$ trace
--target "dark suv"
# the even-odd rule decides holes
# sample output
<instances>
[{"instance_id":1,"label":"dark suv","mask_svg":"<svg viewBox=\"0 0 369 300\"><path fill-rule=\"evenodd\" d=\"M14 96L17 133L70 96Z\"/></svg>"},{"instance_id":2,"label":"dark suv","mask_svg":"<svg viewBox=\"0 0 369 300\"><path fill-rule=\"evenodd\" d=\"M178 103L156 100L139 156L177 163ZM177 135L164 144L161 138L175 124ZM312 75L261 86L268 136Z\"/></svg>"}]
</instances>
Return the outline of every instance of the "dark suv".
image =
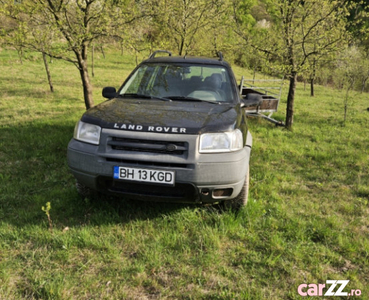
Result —
<instances>
[{"instance_id":1,"label":"dark suv","mask_svg":"<svg viewBox=\"0 0 369 300\"><path fill-rule=\"evenodd\" d=\"M249 165L252 142L252 138L247 126L244 107L248 105L247 100L241 98L234 75L229 64L223 60L221 54L219 59L184 57L173 57L169 51L157 51L146 60L137 66L118 90L109 86L103 89L103 95L108 100L86 111L76 125L73 138L68 145L68 164L77 182L77 190L85 197L94 192L120 194L131 199L199 203L222 203L231 208L238 209L246 204L248 195L249 173ZM157 52L165 52L170 55L157 57Z\"/></svg>"}]
</instances>

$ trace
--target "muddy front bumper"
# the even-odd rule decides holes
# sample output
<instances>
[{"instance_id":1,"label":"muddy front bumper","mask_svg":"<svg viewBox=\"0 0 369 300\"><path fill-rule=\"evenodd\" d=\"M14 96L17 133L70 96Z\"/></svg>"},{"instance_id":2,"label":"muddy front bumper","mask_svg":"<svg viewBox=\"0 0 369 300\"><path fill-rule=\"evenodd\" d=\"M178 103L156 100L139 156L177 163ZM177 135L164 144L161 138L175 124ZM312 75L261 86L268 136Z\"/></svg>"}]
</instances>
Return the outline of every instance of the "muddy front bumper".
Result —
<instances>
[{"instance_id":1,"label":"muddy front bumper","mask_svg":"<svg viewBox=\"0 0 369 300\"><path fill-rule=\"evenodd\" d=\"M212 203L234 198L239 194L244 183L248 168L252 142L251 133L247 135L247 144L242 150L229 153L219 153L203 154L199 153L199 135L167 134L123 131L119 130L103 129L101 135L100 144L96 146L72 139L68 146L68 164L72 173L78 182L94 190L106 193L120 194L128 198L156 201L167 201L189 203ZM119 179L114 178L114 167L140 168L145 170L168 171L174 172L174 184L171 185ZM166 145L164 150L158 150L158 145Z\"/></svg>"}]
</instances>

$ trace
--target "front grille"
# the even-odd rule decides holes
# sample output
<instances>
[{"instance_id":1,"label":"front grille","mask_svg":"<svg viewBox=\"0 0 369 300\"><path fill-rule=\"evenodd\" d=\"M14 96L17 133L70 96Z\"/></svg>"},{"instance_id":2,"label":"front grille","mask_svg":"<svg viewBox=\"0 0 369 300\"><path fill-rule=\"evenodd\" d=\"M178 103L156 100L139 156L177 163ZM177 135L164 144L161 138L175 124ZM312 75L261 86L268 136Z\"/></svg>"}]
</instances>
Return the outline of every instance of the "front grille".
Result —
<instances>
[{"instance_id":1,"label":"front grille","mask_svg":"<svg viewBox=\"0 0 369 300\"><path fill-rule=\"evenodd\" d=\"M127 164L132 167L157 167L174 168L179 169L177 168L189 169L193 169L194 165L189 164L173 163L156 162L152 161L143 161L131 160L115 158L109 158L106 158L106 161L118 163L123 164Z\"/></svg>"},{"instance_id":2,"label":"front grille","mask_svg":"<svg viewBox=\"0 0 369 300\"><path fill-rule=\"evenodd\" d=\"M160 141L152 140L132 139L126 138L112 137L112 139L108 141L108 145L114 150L126 151L137 152L156 153L160 154L181 155L185 154L188 150L188 143L184 142Z\"/></svg>"},{"instance_id":3,"label":"front grille","mask_svg":"<svg viewBox=\"0 0 369 300\"><path fill-rule=\"evenodd\" d=\"M192 184L178 183L174 186L156 185L128 181L118 180L113 180L109 178L100 177L98 181L100 187L103 187L113 193L120 193L125 195L130 198L141 200L172 201L185 202L192 203L198 201L198 195L197 190Z\"/></svg>"}]
</instances>

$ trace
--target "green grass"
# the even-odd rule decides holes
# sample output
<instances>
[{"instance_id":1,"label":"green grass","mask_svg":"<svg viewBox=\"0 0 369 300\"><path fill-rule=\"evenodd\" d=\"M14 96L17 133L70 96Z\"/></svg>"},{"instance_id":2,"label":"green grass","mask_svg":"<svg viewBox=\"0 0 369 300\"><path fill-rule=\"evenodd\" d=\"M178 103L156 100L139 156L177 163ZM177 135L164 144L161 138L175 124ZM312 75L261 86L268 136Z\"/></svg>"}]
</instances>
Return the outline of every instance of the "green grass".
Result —
<instances>
[{"instance_id":1,"label":"green grass","mask_svg":"<svg viewBox=\"0 0 369 300\"><path fill-rule=\"evenodd\" d=\"M0 299L257 299L307 299L298 295L297 288L301 283L324 283L328 279L346 279L350 281L345 290L362 289L361 300L369 297L369 129L368 94L352 93L347 123L343 124L344 93L326 87L316 86L316 97L311 98L300 84L297 89L294 128L291 132L260 119L250 119L249 124L254 140L251 165L250 199L247 207L237 215L230 213L219 213L216 209L193 206L108 199L95 202L79 199L66 163L66 149L76 122L84 111L81 85L76 67L56 60L51 65L55 93L49 92L41 57L37 54L29 53L22 66L15 52L2 49L0 55ZM104 60L101 54L95 57L94 98L96 104L102 101L101 88L108 85L118 87L135 65L135 58L109 52ZM50 213L53 229L49 230L48 218L41 208L48 202L52 203ZM274 117L283 121L286 95ZM247 71L235 67L236 74L239 79Z\"/></svg>"}]
</instances>

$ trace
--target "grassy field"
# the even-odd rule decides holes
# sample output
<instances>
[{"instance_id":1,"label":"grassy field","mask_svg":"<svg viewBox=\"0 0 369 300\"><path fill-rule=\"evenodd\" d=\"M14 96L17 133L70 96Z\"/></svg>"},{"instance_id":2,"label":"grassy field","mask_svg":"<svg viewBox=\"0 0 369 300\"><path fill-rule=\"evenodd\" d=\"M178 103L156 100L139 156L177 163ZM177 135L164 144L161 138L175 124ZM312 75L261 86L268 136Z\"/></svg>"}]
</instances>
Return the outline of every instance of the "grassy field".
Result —
<instances>
[{"instance_id":1,"label":"grassy field","mask_svg":"<svg viewBox=\"0 0 369 300\"><path fill-rule=\"evenodd\" d=\"M15 52L1 49L0 57L0 299L233 299L309 299L298 295L298 285L306 283L324 284L328 280L350 280L344 291L361 290L361 297L339 297L343 299L369 299L369 110L369 94L352 93L349 102L347 123L343 125L344 105L344 92L318 86L313 99L301 84L297 90L294 128L291 132L260 119L250 119L249 124L254 140L251 167L250 197L247 207L238 214L221 213L215 208L109 199L93 202L79 198L66 162L66 149L76 122L84 111L82 89L76 67L57 60L50 65L55 92L49 93L41 56L37 54L28 54L22 65ZM102 101L101 88L108 85L118 87L135 65L135 58L109 52L104 60L101 54L95 57L94 98L96 104ZM273 116L284 119L285 99L284 95L279 112ZM237 77L248 76L247 71L234 67ZM42 207L51 204L50 221Z\"/></svg>"}]
</instances>

